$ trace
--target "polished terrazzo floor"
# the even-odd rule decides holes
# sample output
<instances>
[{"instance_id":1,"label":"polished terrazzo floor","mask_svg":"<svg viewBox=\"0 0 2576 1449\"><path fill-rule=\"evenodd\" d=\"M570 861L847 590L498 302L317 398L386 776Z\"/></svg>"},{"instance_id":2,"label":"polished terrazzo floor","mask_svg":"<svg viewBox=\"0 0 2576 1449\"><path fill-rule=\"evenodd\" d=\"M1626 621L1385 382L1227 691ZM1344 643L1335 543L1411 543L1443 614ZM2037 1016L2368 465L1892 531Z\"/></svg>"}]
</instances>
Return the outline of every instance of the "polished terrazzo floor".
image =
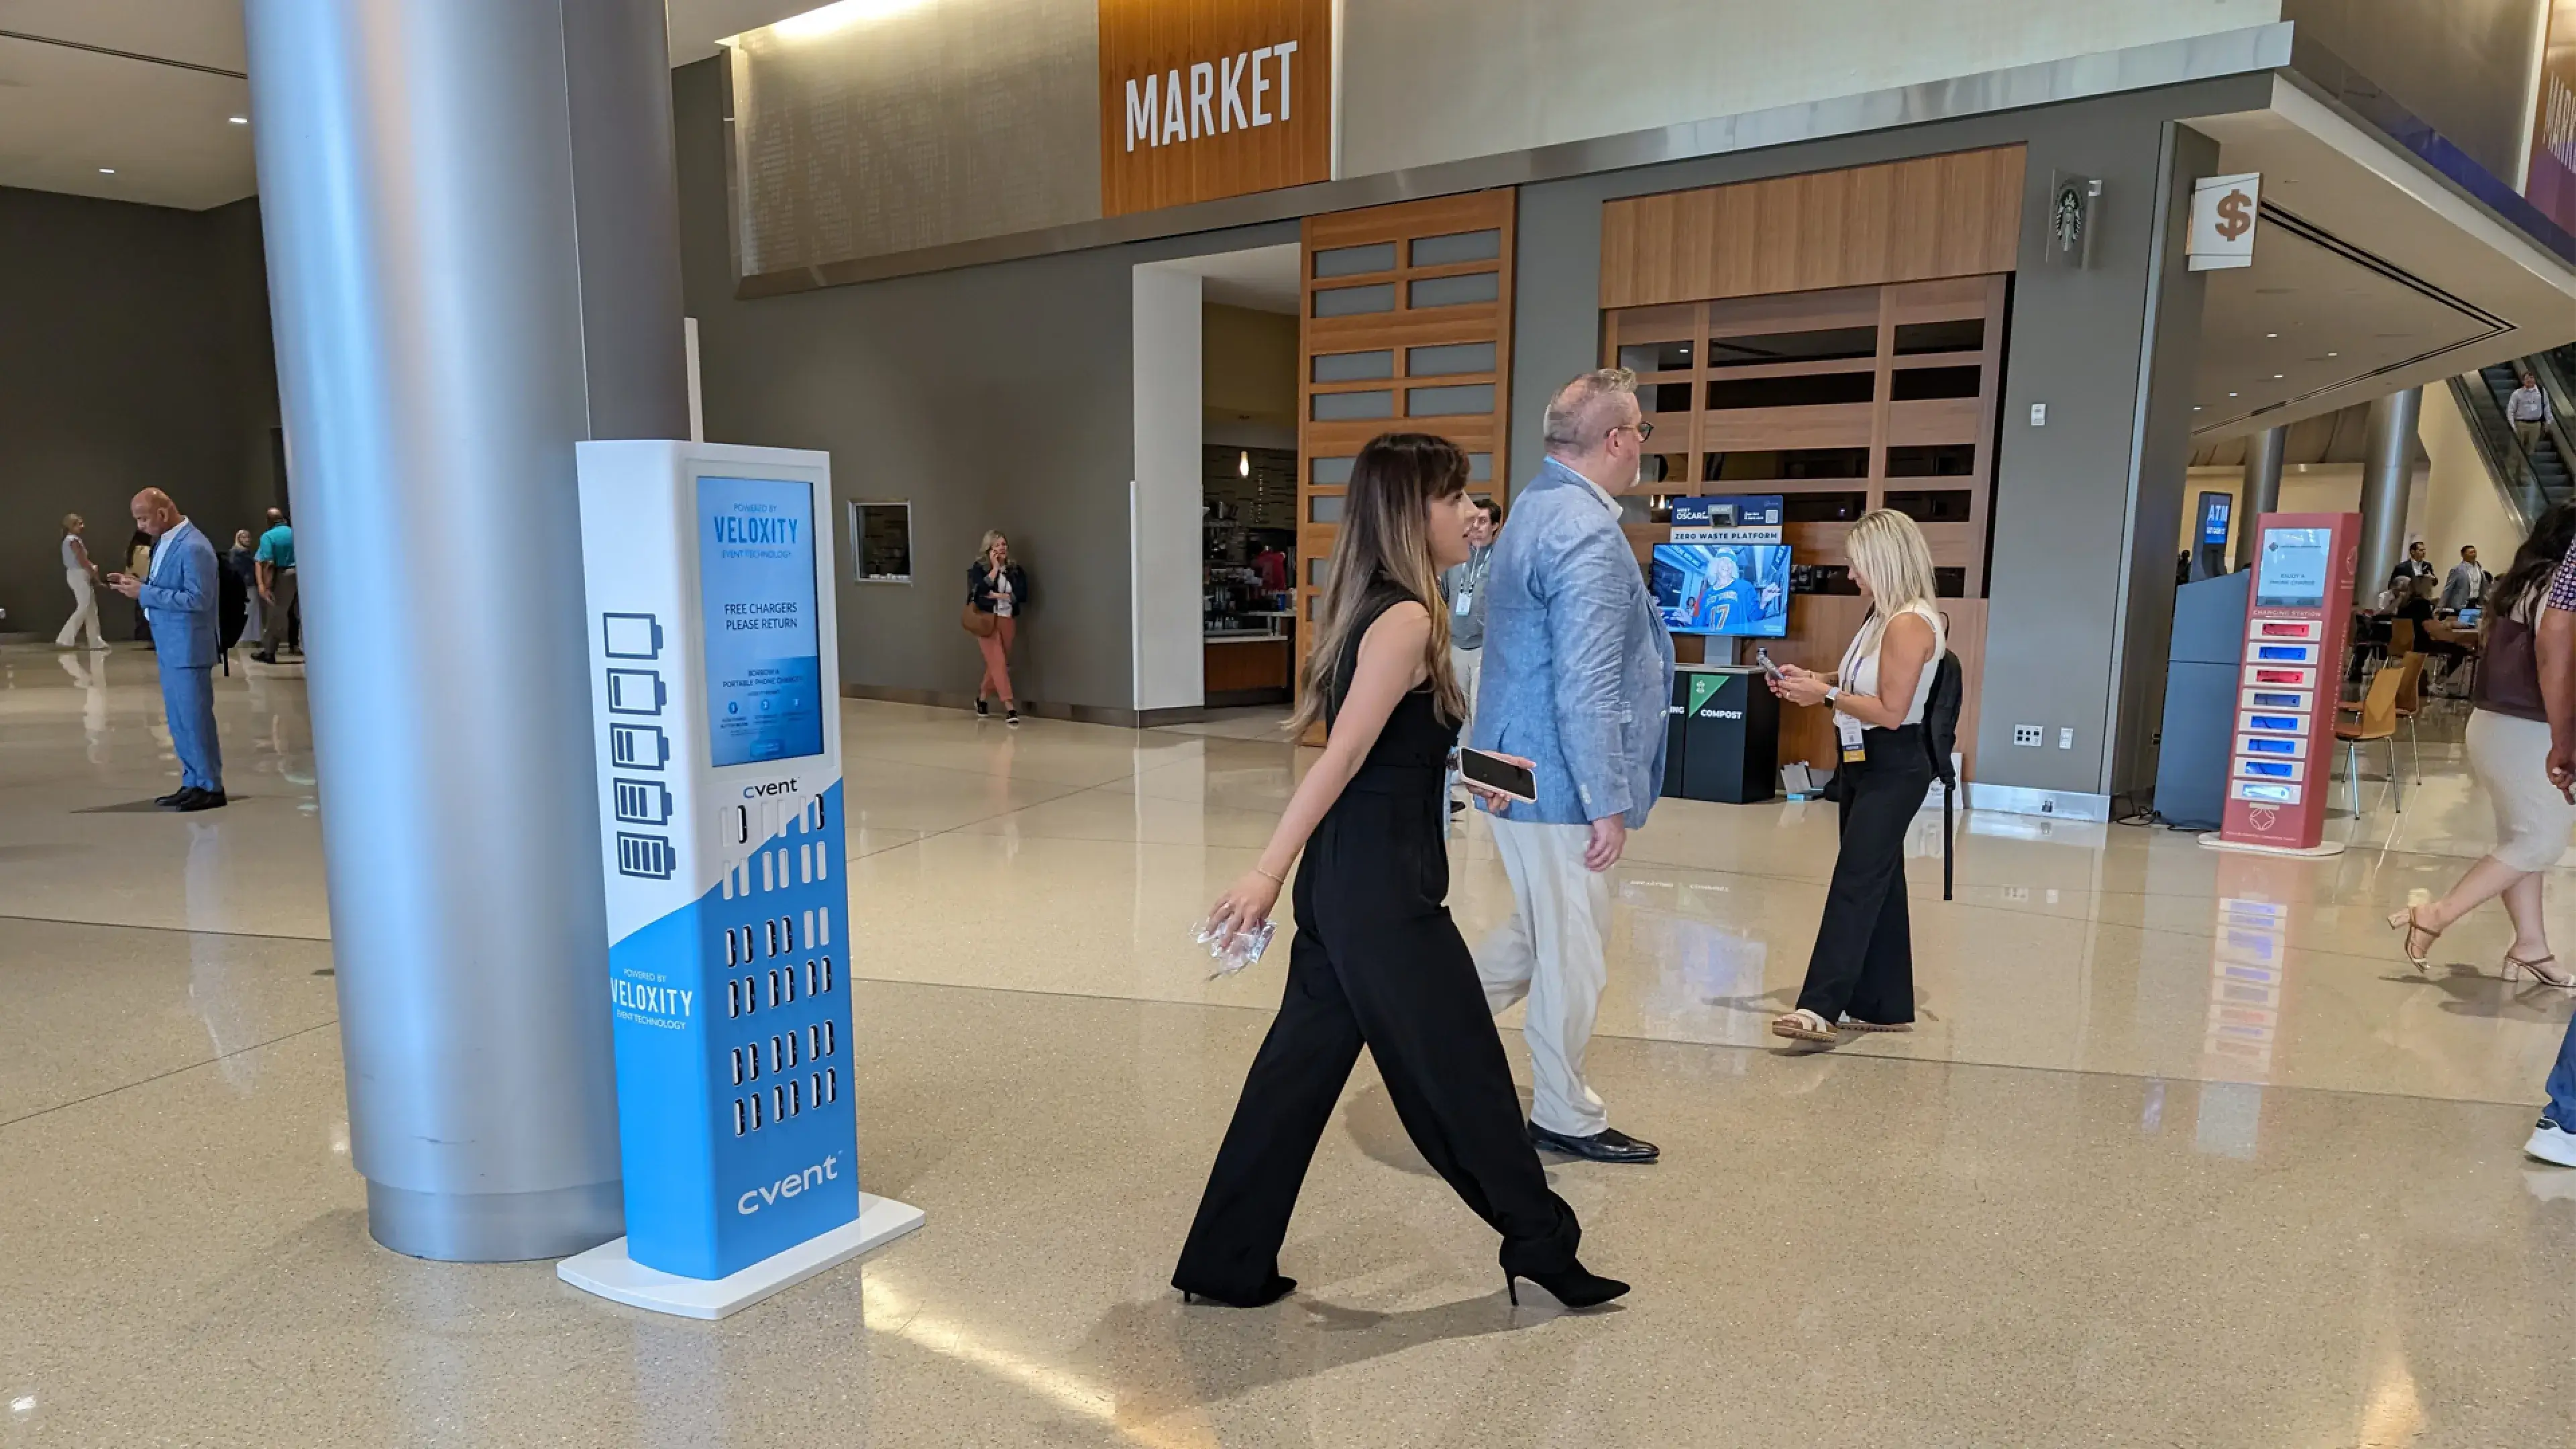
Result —
<instances>
[{"instance_id":1,"label":"polished terrazzo floor","mask_svg":"<svg viewBox=\"0 0 2576 1449\"><path fill-rule=\"evenodd\" d=\"M1281 954L1239 979L1210 980L1186 928L1255 853L1298 768L1291 748L1243 729L1131 732L869 704L847 706L853 913L867 933L857 1002L863 1180L930 1212L925 1232L719 1325L673 1322L587 1298L538 1265L460 1267L412 1262L371 1244L348 1151L304 691L292 671L237 674L218 693L235 806L186 818L131 808L174 776L147 655L6 646L0 672L0 1445L1827 1445L2519 1446L2576 1443L2576 1177L2518 1155L2569 998L2496 980L2502 918L2464 922L2423 977L2397 963L2380 918L2415 890L2439 890L2486 845L2487 818L2436 724L2402 815L2368 792L2343 857L2300 863L2217 855L2164 831L1974 815L1958 837L1959 900L1938 902L1936 816L1912 842L1923 1030L1811 1057L1779 1053L1760 1028L1796 989L1833 849L1823 809L1665 804L1617 873L1613 978L1593 1056L1616 1123L1665 1145L1659 1168L1551 1167L1586 1223L1586 1259L1639 1285L1623 1306L1591 1317L1504 1303L1489 1237L1414 1156L1365 1062L1316 1163L1284 1260L1301 1293L1256 1313L1182 1307L1162 1283L1278 983ZM1507 902L1489 840L1472 825L1459 838L1456 909L1472 935ZM2576 870L2552 909L2576 949Z\"/></svg>"}]
</instances>

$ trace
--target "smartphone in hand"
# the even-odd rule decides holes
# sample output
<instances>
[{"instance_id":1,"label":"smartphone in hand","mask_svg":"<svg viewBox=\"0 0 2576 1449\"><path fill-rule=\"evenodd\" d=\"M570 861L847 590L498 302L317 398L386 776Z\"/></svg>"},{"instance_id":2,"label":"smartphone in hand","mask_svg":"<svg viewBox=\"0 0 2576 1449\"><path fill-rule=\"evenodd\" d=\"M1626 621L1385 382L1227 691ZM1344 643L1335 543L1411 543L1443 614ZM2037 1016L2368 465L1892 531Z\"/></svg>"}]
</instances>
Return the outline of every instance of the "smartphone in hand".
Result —
<instances>
[{"instance_id":1,"label":"smartphone in hand","mask_svg":"<svg viewBox=\"0 0 2576 1449\"><path fill-rule=\"evenodd\" d=\"M1535 778L1531 768L1512 759L1468 747L1461 747L1458 752L1460 772L1464 779L1496 794L1523 803L1535 803Z\"/></svg>"}]
</instances>

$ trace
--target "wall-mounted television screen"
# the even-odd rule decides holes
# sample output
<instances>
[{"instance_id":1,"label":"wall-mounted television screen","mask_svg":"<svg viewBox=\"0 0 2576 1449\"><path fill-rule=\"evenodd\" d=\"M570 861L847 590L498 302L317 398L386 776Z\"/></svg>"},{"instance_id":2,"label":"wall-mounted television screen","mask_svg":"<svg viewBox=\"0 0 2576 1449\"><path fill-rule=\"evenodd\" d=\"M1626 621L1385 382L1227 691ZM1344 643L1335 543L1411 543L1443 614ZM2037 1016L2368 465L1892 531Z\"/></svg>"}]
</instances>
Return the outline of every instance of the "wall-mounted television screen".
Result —
<instances>
[{"instance_id":1,"label":"wall-mounted television screen","mask_svg":"<svg viewBox=\"0 0 2576 1449\"><path fill-rule=\"evenodd\" d=\"M1651 568L1651 587L1667 628L1676 634L1771 638L1785 637L1790 593L1791 548L1784 544L1670 543L1655 546Z\"/></svg>"}]
</instances>

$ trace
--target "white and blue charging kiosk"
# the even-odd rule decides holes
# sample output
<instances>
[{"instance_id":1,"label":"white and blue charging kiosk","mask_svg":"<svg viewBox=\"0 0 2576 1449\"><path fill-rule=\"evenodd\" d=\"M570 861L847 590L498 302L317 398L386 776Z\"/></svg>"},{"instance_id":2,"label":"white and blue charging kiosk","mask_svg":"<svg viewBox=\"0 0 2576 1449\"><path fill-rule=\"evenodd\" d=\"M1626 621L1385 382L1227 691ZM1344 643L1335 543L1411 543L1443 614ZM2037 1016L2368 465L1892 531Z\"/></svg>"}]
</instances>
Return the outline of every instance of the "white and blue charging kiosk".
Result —
<instances>
[{"instance_id":1,"label":"white and blue charging kiosk","mask_svg":"<svg viewBox=\"0 0 2576 1449\"><path fill-rule=\"evenodd\" d=\"M825 453L667 441L603 441L578 444L580 491L627 1236L561 1262L564 1281L633 1306L692 1317L719 1318L922 1225L920 1210L859 1191L849 992L853 936L847 912L829 462Z\"/></svg>"}]
</instances>

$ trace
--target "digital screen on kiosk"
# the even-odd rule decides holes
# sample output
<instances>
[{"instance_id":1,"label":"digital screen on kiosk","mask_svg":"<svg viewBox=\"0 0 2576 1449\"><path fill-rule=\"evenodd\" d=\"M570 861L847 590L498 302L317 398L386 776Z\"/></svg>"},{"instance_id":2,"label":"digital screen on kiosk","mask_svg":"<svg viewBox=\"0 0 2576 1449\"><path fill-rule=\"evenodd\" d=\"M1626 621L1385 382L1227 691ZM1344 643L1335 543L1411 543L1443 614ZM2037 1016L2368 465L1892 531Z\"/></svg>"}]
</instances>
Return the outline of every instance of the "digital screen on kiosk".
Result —
<instances>
[{"instance_id":1,"label":"digital screen on kiosk","mask_svg":"<svg viewBox=\"0 0 2576 1449\"><path fill-rule=\"evenodd\" d=\"M721 767L821 754L824 744L815 572L814 509L811 484L792 480L703 477L698 480L699 577L705 645L704 666L712 766Z\"/></svg>"},{"instance_id":2,"label":"digital screen on kiosk","mask_svg":"<svg viewBox=\"0 0 2576 1449\"><path fill-rule=\"evenodd\" d=\"M2325 528L2265 528L2263 532L2255 599L2258 607L2293 608L2320 608L2325 602L2332 552L2333 530Z\"/></svg>"}]
</instances>

